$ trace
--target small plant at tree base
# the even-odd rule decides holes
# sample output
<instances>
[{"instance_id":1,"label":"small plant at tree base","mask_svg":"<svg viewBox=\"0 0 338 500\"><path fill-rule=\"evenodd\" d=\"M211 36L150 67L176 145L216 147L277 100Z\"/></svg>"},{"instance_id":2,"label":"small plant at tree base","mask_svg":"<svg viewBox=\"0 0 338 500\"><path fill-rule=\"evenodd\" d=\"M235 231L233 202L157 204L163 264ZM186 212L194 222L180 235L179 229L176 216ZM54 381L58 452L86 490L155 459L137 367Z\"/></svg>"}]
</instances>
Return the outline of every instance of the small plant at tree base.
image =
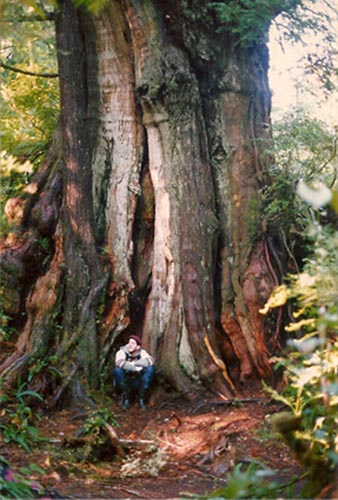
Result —
<instances>
[{"instance_id":1,"label":"small plant at tree base","mask_svg":"<svg viewBox=\"0 0 338 500\"><path fill-rule=\"evenodd\" d=\"M0 310L0 342L5 342L9 340L12 333L17 333L16 329L9 326L12 318L11 317ZM0 297L1 295L1 288L0 290ZM0 300L0 305L1 303L1 298ZM1 280L1 276L0 274L0 278Z\"/></svg>"},{"instance_id":2,"label":"small plant at tree base","mask_svg":"<svg viewBox=\"0 0 338 500\"><path fill-rule=\"evenodd\" d=\"M83 434L90 434L98 436L101 432L105 425L111 425L117 427L118 425L117 421L111 416L111 411L107 408L101 408L94 412L87 418L83 428Z\"/></svg>"},{"instance_id":3,"label":"small plant at tree base","mask_svg":"<svg viewBox=\"0 0 338 500\"><path fill-rule=\"evenodd\" d=\"M114 428L118 425L112 416L108 408L103 407L89 414L82 428L75 439L68 440L66 444L68 448L76 447L75 460L83 462L88 461L93 462L108 456L111 457L117 452L120 456L124 456L124 451L120 445L118 437Z\"/></svg>"},{"instance_id":4,"label":"small plant at tree base","mask_svg":"<svg viewBox=\"0 0 338 500\"><path fill-rule=\"evenodd\" d=\"M34 398L40 401L44 401L41 395L36 392L26 389L26 383L22 383L19 379L17 390L9 389L0 395L0 414L1 418L0 427L0 431L6 444L12 442L25 449L29 453L31 445L45 439L39 433L37 429L32 423L33 416L38 417L26 403L26 398Z\"/></svg>"}]
</instances>

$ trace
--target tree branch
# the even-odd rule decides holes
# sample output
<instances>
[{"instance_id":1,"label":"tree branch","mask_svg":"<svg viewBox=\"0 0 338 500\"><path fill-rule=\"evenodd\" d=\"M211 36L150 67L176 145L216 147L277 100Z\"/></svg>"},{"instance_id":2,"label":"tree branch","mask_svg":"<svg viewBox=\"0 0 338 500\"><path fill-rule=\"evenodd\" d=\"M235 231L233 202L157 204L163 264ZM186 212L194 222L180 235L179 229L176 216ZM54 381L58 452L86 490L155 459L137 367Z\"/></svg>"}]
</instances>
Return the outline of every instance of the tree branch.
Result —
<instances>
[{"instance_id":1,"label":"tree branch","mask_svg":"<svg viewBox=\"0 0 338 500\"><path fill-rule=\"evenodd\" d=\"M11 18L9 17L4 20L6 23L10 23L17 24L15 23L34 22L35 22L55 21L55 16L54 12L44 12L43 14L39 15L30 15L19 17L13 17Z\"/></svg>"},{"instance_id":2,"label":"tree branch","mask_svg":"<svg viewBox=\"0 0 338 500\"><path fill-rule=\"evenodd\" d=\"M8 65L4 63L0 60L0 67L11 71L29 76L37 77L50 78L56 78L59 76L58 73L37 73L17 68L14 66Z\"/></svg>"}]
</instances>

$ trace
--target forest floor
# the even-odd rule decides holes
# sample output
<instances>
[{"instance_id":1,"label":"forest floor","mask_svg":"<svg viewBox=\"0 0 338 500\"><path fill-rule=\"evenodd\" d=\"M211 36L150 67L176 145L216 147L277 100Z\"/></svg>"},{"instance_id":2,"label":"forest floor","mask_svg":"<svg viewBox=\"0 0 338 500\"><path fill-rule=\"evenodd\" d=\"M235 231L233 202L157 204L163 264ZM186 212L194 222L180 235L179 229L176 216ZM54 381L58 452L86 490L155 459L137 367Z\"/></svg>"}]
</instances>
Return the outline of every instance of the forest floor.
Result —
<instances>
[{"instance_id":1,"label":"forest floor","mask_svg":"<svg viewBox=\"0 0 338 500\"><path fill-rule=\"evenodd\" d=\"M272 478L278 482L286 482L301 471L299 465L291 458L289 450L272 431L267 417L281 409L264 394L256 394L242 401L229 404L211 399L192 403L173 396L163 396L151 402L144 411L135 404L125 412L112 398L110 409L115 422L114 428L122 448L108 448L96 460L81 445L81 430L88 415L78 410L63 410L56 413L44 412L34 423L44 436L50 439L32 448L30 453L10 443L5 445L0 436L0 454L10 462L14 470L35 463L45 471L44 475L36 473L33 478L49 492L45 498L94 499L169 499L196 498L210 494L216 489L224 487L226 474L237 464L242 462L244 467L254 460L277 472Z\"/></svg>"}]
</instances>

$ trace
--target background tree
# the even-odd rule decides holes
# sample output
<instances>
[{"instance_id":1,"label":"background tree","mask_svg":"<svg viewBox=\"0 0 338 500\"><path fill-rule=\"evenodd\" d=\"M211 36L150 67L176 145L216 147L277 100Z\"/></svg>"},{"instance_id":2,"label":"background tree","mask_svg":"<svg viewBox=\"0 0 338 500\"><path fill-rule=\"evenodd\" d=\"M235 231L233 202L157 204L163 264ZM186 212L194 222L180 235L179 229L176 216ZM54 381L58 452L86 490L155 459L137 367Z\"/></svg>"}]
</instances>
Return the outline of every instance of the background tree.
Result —
<instances>
[{"instance_id":1,"label":"background tree","mask_svg":"<svg viewBox=\"0 0 338 500\"><path fill-rule=\"evenodd\" d=\"M0 63L1 72L0 76L2 84L0 94L1 118L1 149L15 156L22 162L28 159L37 166L38 162L45 153L57 120L59 111L59 96L56 54L55 47L55 32L53 20L49 16L36 6L34 11L20 3L7 2L3 4L4 10L1 22Z\"/></svg>"},{"instance_id":2,"label":"background tree","mask_svg":"<svg viewBox=\"0 0 338 500\"><path fill-rule=\"evenodd\" d=\"M142 332L144 343L157 359L158 371L173 387L192 398L203 386L224 397L240 391L239 383L272 377L269 358L274 342L270 324L258 313L278 280L267 243L267 225L263 224L260 189L269 182L269 155L264 154L270 141L270 93L267 80L268 54L265 42L270 22L285 7L284 2L274 2L268 7L247 2L239 8L235 2L213 5L206 2L111 2L97 13L78 8L69 0L62 0L56 12L56 35L62 116L45 159L29 186L19 208L6 206L16 228L4 242L1 257L4 308L17 318L23 310L27 313L14 352L1 364L0 373L9 380L38 360L51 357L60 374L60 385L53 398L84 399L88 388L97 388L100 372L111 366L113 348L131 331ZM289 15L293 15L297 1L287 5Z\"/></svg>"}]
</instances>

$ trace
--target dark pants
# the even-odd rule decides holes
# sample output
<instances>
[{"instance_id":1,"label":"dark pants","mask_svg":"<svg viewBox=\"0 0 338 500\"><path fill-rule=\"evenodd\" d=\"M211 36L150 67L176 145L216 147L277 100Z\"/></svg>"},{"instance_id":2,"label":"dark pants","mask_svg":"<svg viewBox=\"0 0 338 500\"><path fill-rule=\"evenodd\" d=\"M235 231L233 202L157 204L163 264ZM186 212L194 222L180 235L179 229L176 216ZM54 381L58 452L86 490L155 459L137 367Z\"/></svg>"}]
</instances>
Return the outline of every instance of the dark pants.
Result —
<instances>
[{"instance_id":1,"label":"dark pants","mask_svg":"<svg viewBox=\"0 0 338 500\"><path fill-rule=\"evenodd\" d=\"M113 374L114 384L118 391L125 394L138 393L142 395L150 388L154 375L154 366L148 366L150 367L145 367L139 372L133 372L127 371L122 368L114 367Z\"/></svg>"}]
</instances>

